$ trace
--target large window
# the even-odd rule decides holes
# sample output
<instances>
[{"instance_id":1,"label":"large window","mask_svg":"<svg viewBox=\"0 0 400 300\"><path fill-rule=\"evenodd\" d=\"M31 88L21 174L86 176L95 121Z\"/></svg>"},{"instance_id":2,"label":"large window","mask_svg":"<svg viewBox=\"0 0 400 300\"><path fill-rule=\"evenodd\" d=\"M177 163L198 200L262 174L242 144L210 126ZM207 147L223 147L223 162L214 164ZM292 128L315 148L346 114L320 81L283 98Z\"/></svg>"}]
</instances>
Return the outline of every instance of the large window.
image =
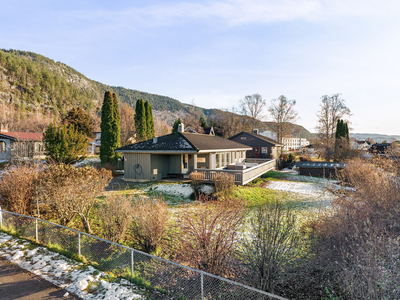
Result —
<instances>
[{"instance_id":1,"label":"large window","mask_svg":"<svg viewBox=\"0 0 400 300\"><path fill-rule=\"evenodd\" d=\"M220 168L220 155L218 152L215 156L216 160L215 168L216 166L216 168Z\"/></svg>"}]
</instances>

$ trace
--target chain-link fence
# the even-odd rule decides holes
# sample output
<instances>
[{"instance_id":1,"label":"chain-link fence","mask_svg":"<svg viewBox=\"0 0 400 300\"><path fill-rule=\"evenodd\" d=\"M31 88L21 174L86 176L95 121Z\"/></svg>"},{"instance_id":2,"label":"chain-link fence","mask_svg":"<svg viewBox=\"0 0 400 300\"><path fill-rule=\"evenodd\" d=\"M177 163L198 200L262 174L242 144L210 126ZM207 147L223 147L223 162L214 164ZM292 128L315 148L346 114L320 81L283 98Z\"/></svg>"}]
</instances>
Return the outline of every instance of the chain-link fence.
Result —
<instances>
[{"instance_id":1,"label":"chain-link fence","mask_svg":"<svg viewBox=\"0 0 400 300\"><path fill-rule=\"evenodd\" d=\"M60 246L64 250L84 256L90 263L100 270L108 271L121 276L126 275L140 278L150 283L153 287L163 291L170 296L177 299L203 300L216 299L242 300L265 299L286 299L230 280L188 267L106 240L72 229L40 219L5 211L0 209L0 226L6 229L11 229L23 237L31 239L46 245Z\"/></svg>"}]
</instances>

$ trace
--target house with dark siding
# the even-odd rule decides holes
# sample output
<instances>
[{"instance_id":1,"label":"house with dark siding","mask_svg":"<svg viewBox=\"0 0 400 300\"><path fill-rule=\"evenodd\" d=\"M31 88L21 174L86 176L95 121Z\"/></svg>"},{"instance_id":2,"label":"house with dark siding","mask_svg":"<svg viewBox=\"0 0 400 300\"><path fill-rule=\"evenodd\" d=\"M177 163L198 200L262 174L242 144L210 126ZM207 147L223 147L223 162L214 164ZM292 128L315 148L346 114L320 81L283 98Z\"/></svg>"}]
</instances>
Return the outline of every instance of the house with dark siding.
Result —
<instances>
[{"instance_id":1,"label":"house with dark siding","mask_svg":"<svg viewBox=\"0 0 400 300\"><path fill-rule=\"evenodd\" d=\"M230 140L251 147L252 149L246 152L246 158L257 158L272 159L278 159L283 145L276 141L272 139L256 133L246 132L243 131L228 138Z\"/></svg>"}]
</instances>

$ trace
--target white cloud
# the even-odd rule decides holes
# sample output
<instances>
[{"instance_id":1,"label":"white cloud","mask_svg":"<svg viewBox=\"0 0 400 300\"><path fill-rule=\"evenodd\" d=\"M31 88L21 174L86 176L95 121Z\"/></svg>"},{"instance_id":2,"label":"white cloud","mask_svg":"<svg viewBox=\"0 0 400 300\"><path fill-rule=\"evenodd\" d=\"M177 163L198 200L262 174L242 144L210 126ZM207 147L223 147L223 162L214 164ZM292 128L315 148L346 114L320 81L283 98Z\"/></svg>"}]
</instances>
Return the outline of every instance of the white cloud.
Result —
<instances>
[{"instance_id":1,"label":"white cloud","mask_svg":"<svg viewBox=\"0 0 400 300\"><path fill-rule=\"evenodd\" d=\"M74 15L84 19L102 19L134 31L139 27L153 27L173 25L188 21L201 21L210 19L214 22L219 21L223 24L230 26L258 23L269 23L301 20L315 22L324 22L339 19L343 17L359 17L364 18L399 15L400 1L376 1L345 0L227 0L195 3L191 2L166 3L141 7L132 7L117 11L90 11L80 12Z\"/></svg>"}]
</instances>

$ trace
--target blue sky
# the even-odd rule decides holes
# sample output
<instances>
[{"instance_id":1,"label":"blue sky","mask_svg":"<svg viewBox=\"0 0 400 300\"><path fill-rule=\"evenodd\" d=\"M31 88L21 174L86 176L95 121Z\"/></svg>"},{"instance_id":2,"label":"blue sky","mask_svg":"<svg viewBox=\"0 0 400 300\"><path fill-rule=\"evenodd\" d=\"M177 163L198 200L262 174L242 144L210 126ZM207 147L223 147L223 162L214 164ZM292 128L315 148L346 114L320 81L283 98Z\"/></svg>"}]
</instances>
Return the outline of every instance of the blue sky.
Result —
<instances>
[{"instance_id":1,"label":"blue sky","mask_svg":"<svg viewBox=\"0 0 400 300\"><path fill-rule=\"evenodd\" d=\"M69 65L91 79L104 83L172 97L186 103L193 102L200 107L232 109L246 95L260 93L267 102L282 95L297 101L296 108L301 119L297 122L313 132L317 122L316 114L322 95L340 93L353 114L351 118L353 132L400 134L400 1L348 0L274 0L156 1L58 1L0 1L0 48L32 51Z\"/></svg>"}]
</instances>

